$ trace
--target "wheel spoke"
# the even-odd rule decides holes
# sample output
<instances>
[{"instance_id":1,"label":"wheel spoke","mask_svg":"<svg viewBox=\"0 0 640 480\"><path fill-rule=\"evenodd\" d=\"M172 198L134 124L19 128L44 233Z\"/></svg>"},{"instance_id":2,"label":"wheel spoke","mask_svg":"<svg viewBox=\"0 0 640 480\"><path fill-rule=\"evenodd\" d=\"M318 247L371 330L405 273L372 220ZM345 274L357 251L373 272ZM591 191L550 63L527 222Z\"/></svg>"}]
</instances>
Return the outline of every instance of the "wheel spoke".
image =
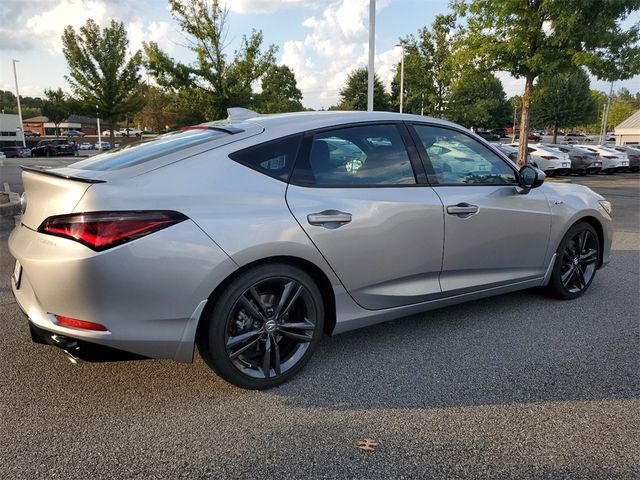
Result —
<instances>
[{"instance_id":1,"label":"wheel spoke","mask_svg":"<svg viewBox=\"0 0 640 480\"><path fill-rule=\"evenodd\" d=\"M265 378L267 378L270 376L271 362L271 335L266 336L265 349L263 360L262 368Z\"/></svg>"},{"instance_id":2,"label":"wheel spoke","mask_svg":"<svg viewBox=\"0 0 640 480\"><path fill-rule=\"evenodd\" d=\"M260 340L259 336L253 340L233 353L229 355L229 358L233 360L245 351L250 348L257 344Z\"/></svg>"},{"instance_id":3,"label":"wheel spoke","mask_svg":"<svg viewBox=\"0 0 640 480\"><path fill-rule=\"evenodd\" d=\"M265 316L267 315L267 307L258 293L255 287L250 287L249 291L254 301L261 311L262 315Z\"/></svg>"},{"instance_id":4,"label":"wheel spoke","mask_svg":"<svg viewBox=\"0 0 640 480\"><path fill-rule=\"evenodd\" d=\"M294 281L290 281L284 285L283 291L280 297L279 302L274 313L274 316L277 317L280 315L285 313L291 307L285 307L286 303L292 304L289 300L292 292L298 284Z\"/></svg>"},{"instance_id":5,"label":"wheel spoke","mask_svg":"<svg viewBox=\"0 0 640 480\"><path fill-rule=\"evenodd\" d=\"M578 287L579 289L583 289L586 285L586 283L583 271L582 271L579 267L575 269L577 273Z\"/></svg>"},{"instance_id":6,"label":"wheel spoke","mask_svg":"<svg viewBox=\"0 0 640 480\"><path fill-rule=\"evenodd\" d=\"M287 329L301 330L312 331L315 329L315 325L305 318L303 322L284 323L279 325L280 328Z\"/></svg>"},{"instance_id":7,"label":"wheel spoke","mask_svg":"<svg viewBox=\"0 0 640 480\"><path fill-rule=\"evenodd\" d=\"M227 348L231 348L261 334L261 330L254 330L249 332L243 333L237 336L229 337L226 344Z\"/></svg>"},{"instance_id":8,"label":"wheel spoke","mask_svg":"<svg viewBox=\"0 0 640 480\"><path fill-rule=\"evenodd\" d=\"M582 254L583 253L585 253L587 245L587 240L589 235L589 231L587 230L585 230L582 234L582 240L580 244L579 252Z\"/></svg>"},{"instance_id":9,"label":"wheel spoke","mask_svg":"<svg viewBox=\"0 0 640 480\"><path fill-rule=\"evenodd\" d=\"M252 302L248 300L245 296L245 294L244 294L240 296L239 301L246 310L248 310L251 315L255 318L259 319L264 320L264 317L260 312L253 304Z\"/></svg>"},{"instance_id":10,"label":"wheel spoke","mask_svg":"<svg viewBox=\"0 0 640 480\"><path fill-rule=\"evenodd\" d=\"M284 330L279 330L279 333L291 339L292 339L303 342L310 342L312 339L312 337L307 335L290 332L286 330L282 329Z\"/></svg>"},{"instance_id":11,"label":"wheel spoke","mask_svg":"<svg viewBox=\"0 0 640 480\"><path fill-rule=\"evenodd\" d=\"M276 375L280 375L281 371L280 364L280 353L279 346L275 339L274 335L270 335L272 343L273 343L274 355L274 370Z\"/></svg>"},{"instance_id":12,"label":"wheel spoke","mask_svg":"<svg viewBox=\"0 0 640 480\"><path fill-rule=\"evenodd\" d=\"M597 260L597 253L598 253L596 249L590 249L586 252L582 252L584 253L579 256L579 262L582 263L591 263Z\"/></svg>"},{"instance_id":13,"label":"wheel spoke","mask_svg":"<svg viewBox=\"0 0 640 480\"><path fill-rule=\"evenodd\" d=\"M569 282L575 272L575 268L571 267L565 273L561 275L561 280L564 286L567 287Z\"/></svg>"},{"instance_id":14,"label":"wheel spoke","mask_svg":"<svg viewBox=\"0 0 640 480\"><path fill-rule=\"evenodd\" d=\"M303 289L302 285L298 285L298 287L285 308L280 314L282 317L282 315L286 315L295 303L298 298L302 292L304 290Z\"/></svg>"}]
</instances>

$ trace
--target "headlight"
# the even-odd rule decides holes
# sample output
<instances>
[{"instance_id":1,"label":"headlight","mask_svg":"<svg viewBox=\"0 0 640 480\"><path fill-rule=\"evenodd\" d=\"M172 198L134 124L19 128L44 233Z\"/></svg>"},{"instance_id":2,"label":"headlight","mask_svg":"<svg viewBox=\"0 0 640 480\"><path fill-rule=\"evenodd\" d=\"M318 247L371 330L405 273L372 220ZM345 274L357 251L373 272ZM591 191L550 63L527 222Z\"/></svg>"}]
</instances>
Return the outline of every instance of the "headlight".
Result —
<instances>
[{"instance_id":1,"label":"headlight","mask_svg":"<svg viewBox=\"0 0 640 480\"><path fill-rule=\"evenodd\" d=\"M612 206L611 202L604 200L599 200L599 202L603 209L610 215L612 214Z\"/></svg>"}]
</instances>

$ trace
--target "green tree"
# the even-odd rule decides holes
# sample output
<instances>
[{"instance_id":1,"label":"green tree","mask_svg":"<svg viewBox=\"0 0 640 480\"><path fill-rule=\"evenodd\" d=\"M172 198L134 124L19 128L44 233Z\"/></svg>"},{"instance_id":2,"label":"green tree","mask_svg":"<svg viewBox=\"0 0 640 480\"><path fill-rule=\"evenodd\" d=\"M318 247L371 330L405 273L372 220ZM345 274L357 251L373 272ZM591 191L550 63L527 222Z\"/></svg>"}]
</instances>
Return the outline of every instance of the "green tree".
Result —
<instances>
[{"instance_id":1,"label":"green tree","mask_svg":"<svg viewBox=\"0 0 640 480\"><path fill-rule=\"evenodd\" d=\"M60 89L55 90L45 90L45 99L42 103L42 114L47 117L50 122L54 123L56 137L60 135L59 128L60 123L67 119L70 113L70 104L66 94Z\"/></svg>"},{"instance_id":2,"label":"green tree","mask_svg":"<svg viewBox=\"0 0 640 480\"><path fill-rule=\"evenodd\" d=\"M367 68L359 68L349 73L345 86L339 91L340 100L339 104L332 109L343 110L354 110L367 111L368 72ZM374 76L374 110L381 111L390 111L390 100L389 95L385 90L383 85L376 73Z\"/></svg>"},{"instance_id":3,"label":"green tree","mask_svg":"<svg viewBox=\"0 0 640 480\"><path fill-rule=\"evenodd\" d=\"M417 38L412 35L401 41L405 46L404 91L403 100L403 112L418 114L423 110L428 114L442 116L446 106L447 99L454 76L453 54L454 42L453 31L455 27L455 14L437 15L429 30L426 26L420 30ZM400 74L401 65L399 62L391 87L391 101L394 109L399 109Z\"/></svg>"},{"instance_id":4,"label":"green tree","mask_svg":"<svg viewBox=\"0 0 640 480\"><path fill-rule=\"evenodd\" d=\"M169 5L173 16L187 36L189 49L196 55L196 62L192 64L182 63L172 58L152 42L143 44L147 60L147 68L159 84L174 91L188 90L195 93L201 101L200 108L208 120L220 119L226 116L226 109L230 107L250 107L253 100L252 83L260 79L275 63L276 46L270 46L262 52L263 34L259 31L254 31L248 36L244 36L239 50L235 52L232 60L228 59L225 49L226 22L228 12L221 7L219 0L169 0Z\"/></svg>"},{"instance_id":5,"label":"green tree","mask_svg":"<svg viewBox=\"0 0 640 480\"><path fill-rule=\"evenodd\" d=\"M494 75L486 71L471 69L465 69L458 79L453 83L448 103L447 118L454 122L461 124L467 127L482 128L488 129L502 127L509 122L511 107L507 99L501 81Z\"/></svg>"},{"instance_id":6,"label":"green tree","mask_svg":"<svg viewBox=\"0 0 640 480\"><path fill-rule=\"evenodd\" d=\"M525 80L520 127L521 131L528 132L530 104L535 80L541 74L567 71L575 66L585 65L599 78L611 80L629 78L640 70L639 24L635 24L627 30L622 30L621 23L633 11L639 9L637 0L474 0L468 3L464 0L453 0L453 7L458 14L467 18L467 26L460 35L460 56L464 63L471 62L482 64L492 70L502 70ZM523 165L526 155L527 133L520 135L518 162Z\"/></svg>"},{"instance_id":7,"label":"green tree","mask_svg":"<svg viewBox=\"0 0 640 480\"><path fill-rule=\"evenodd\" d=\"M41 115L42 98L38 97L26 97L20 96L21 107L23 119L29 118ZM0 111L9 114L18 114L16 96L9 90L6 91L0 90Z\"/></svg>"},{"instance_id":8,"label":"green tree","mask_svg":"<svg viewBox=\"0 0 640 480\"><path fill-rule=\"evenodd\" d=\"M304 108L301 103L302 99L302 93L298 88L294 73L289 67L285 65L280 66L272 65L266 72L263 77L261 82L262 92L256 96L255 105L256 110L262 113L273 113L302 111Z\"/></svg>"},{"instance_id":9,"label":"green tree","mask_svg":"<svg viewBox=\"0 0 640 480\"><path fill-rule=\"evenodd\" d=\"M597 104L591 93L589 77L581 68L567 73L545 74L541 75L533 92L531 110L532 123L540 124L546 127L551 127L553 134L553 143L557 143L558 129L571 129L579 125L586 124L594 121L597 116Z\"/></svg>"},{"instance_id":10,"label":"green tree","mask_svg":"<svg viewBox=\"0 0 640 480\"><path fill-rule=\"evenodd\" d=\"M113 146L113 126L115 122L139 111L144 103L140 71L143 56L139 50L129 57L127 53L128 41L124 24L113 21L103 31L91 18L76 32L72 26L66 27L62 37L64 54L71 72L66 77L83 111L88 114L97 114L110 122L110 141Z\"/></svg>"},{"instance_id":11,"label":"green tree","mask_svg":"<svg viewBox=\"0 0 640 480\"><path fill-rule=\"evenodd\" d=\"M611 102L606 131L613 131L617 125L621 123L638 110L639 108L634 101L628 100L617 100L617 99Z\"/></svg>"}]
</instances>

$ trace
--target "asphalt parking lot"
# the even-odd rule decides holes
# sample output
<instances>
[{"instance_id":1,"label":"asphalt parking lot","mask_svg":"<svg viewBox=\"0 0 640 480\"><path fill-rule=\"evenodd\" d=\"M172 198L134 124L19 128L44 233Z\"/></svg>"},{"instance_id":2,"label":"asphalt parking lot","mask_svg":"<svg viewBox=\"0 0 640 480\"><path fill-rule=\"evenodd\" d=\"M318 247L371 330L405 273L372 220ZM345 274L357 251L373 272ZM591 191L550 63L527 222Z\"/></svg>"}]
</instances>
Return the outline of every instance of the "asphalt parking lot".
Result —
<instances>
[{"instance_id":1,"label":"asphalt parking lot","mask_svg":"<svg viewBox=\"0 0 640 480\"><path fill-rule=\"evenodd\" d=\"M12 223L0 218L0 366L0 478L181 478L206 479L231 478L638 478L640 474L640 348L640 174L624 174L611 176L570 177L573 182L586 184L613 202L616 234L611 264L598 273L589 292L575 302L552 301L537 291L526 291L456 306L325 339L307 367L289 383L268 392L243 391L221 381L199 359L193 365L156 361L73 365L55 348L31 343L25 321L13 299L8 279L14 263L6 247ZM9 165L0 168L0 181L21 192L19 172ZM380 444L372 453L357 450L356 441L372 437Z\"/></svg>"}]
</instances>

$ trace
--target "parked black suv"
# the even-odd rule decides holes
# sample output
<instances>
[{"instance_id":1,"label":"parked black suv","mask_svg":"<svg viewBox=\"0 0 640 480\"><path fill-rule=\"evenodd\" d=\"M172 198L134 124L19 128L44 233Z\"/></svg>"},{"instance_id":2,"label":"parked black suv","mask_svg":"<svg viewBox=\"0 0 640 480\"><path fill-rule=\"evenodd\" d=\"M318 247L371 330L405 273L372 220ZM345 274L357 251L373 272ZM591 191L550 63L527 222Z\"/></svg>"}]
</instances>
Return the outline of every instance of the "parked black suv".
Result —
<instances>
[{"instance_id":1,"label":"parked black suv","mask_svg":"<svg viewBox=\"0 0 640 480\"><path fill-rule=\"evenodd\" d=\"M0 148L0 151L8 158L22 157L21 158L27 157L31 157L31 151L28 147L16 146L9 146Z\"/></svg>"},{"instance_id":2,"label":"parked black suv","mask_svg":"<svg viewBox=\"0 0 640 480\"><path fill-rule=\"evenodd\" d=\"M40 140L31 151L32 156L45 156L47 157L61 155L74 155L72 146L66 140L58 139L53 140Z\"/></svg>"}]
</instances>

